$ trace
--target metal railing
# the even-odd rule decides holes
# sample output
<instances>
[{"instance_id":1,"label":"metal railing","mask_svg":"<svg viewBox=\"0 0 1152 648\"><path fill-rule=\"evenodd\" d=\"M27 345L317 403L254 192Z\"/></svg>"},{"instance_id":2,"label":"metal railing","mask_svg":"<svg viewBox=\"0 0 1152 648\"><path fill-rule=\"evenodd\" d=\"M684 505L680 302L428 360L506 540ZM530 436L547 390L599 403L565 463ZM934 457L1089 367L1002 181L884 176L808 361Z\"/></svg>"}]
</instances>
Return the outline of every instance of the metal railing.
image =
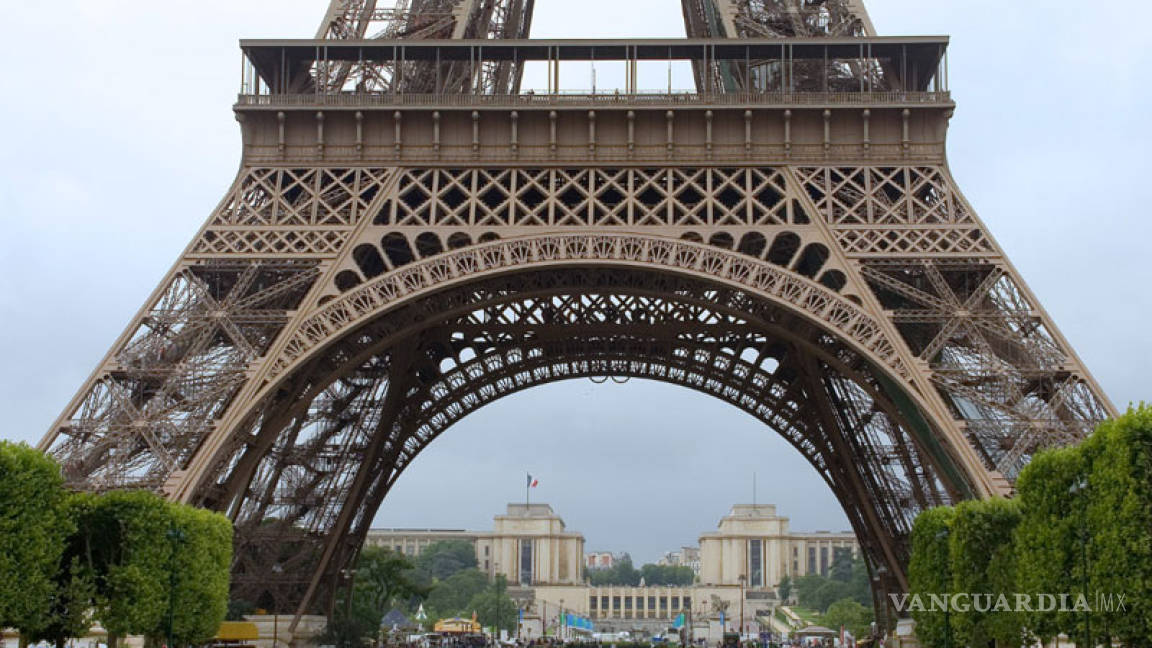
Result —
<instances>
[{"instance_id":1,"label":"metal railing","mask_svg":"<svg viewBox=\"0 0 1152 648\"><path fill-rule=\"evenodd\" d=\"M756 93L610 93L584 94L568 92L559 94L525 93L512 95L424 94L372 94L352 93L330 94L240 94L237 103L237 107L302 107L333 106L337 107L406 106L472 107L607 106L745 105L788 106L859 105L948 105L952 101L950 92L892 92L778 92Z\"/></svg>"}]
</instances>

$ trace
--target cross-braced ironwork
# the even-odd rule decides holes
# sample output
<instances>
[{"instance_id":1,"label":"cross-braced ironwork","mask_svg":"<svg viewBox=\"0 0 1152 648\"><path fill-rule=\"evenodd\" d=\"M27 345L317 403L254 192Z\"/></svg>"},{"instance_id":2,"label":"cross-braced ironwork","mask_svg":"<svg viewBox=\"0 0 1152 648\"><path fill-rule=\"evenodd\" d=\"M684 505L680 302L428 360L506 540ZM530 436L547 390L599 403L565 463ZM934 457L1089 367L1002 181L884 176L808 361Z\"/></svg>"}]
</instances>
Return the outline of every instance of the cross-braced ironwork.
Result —
<instances>
[{"instance_id":1,"label":"cross-braced ironwork","mask_svg":"<svg viewBox=\"0 0 1152 648\"><path fill-rule=\"evenodd\" d=\"M145 488L228 513L236 522L236 594L269 609L326 610L381 501L419 453L460 418L499 398L537 385L576 378L629 377L661 381L710 394L756 417L789 441L838 496L885 591L905 589L909 525L919 510L960 499L1005 494L1036 450L1079 440L1114 409L965 200L947 170L944 141L954 105L946 86L946 37L880 38L856 0L682 0L689 40L530 41L531 0L412 0L384 10L373 0L333 0L316 40L242 42L247 77L235 108L243 129L244 161L233 188L41 444L62 462L69 483L86 489ZM558 91L561 60L624 61L629 71L624 93L573 95ZM696 73L697 94L637 94L637 61L690 60ZM548 62L548 93L518 92L524 63Z\"/></svg>"}]
</instances>

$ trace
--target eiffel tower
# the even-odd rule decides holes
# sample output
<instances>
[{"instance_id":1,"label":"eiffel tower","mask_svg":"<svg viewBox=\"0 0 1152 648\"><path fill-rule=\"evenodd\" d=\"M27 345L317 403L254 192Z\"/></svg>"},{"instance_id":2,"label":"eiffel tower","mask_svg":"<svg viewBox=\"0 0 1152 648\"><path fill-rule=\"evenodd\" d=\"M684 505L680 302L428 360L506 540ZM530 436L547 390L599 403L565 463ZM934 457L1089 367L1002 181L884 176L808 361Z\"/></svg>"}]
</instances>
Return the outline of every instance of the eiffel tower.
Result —
<instances>
[{"instance_id":1,"label":"eiffel tower","mask_svg":"<svg viewBox=\"0 0 1152 648\"><path fill-rule=\"evenodd\" d=\"M244 141L242 168L218 207L40 444L61 462L69 484L82 489L153 489L175 500L224 511L236 523L235 597L299 615L328 610L382 500L419 452L459 419L501 397L553 381L608 377L659 380L713 395L758 418L795 447L839 497L881 593L907 590L908 531L919 510L960 500L1011 494L1014 478L1037 450L1077 442L1115 410L962 195L949 173L944 142L954 103L948 90L947 37L878 37L858 0L682 0L685 39L529 40L533 0L403 0L389 10L370 0L332 0L315 39L241 42L245 80L234 109ZM623 66L626 87L607 93L561 91L561 64L570 60ZM690 62L695 92L639 92L640 61ZM547 69L548 89L522 91L523 67L534 63Z\"/></svg>"}]
</instances>

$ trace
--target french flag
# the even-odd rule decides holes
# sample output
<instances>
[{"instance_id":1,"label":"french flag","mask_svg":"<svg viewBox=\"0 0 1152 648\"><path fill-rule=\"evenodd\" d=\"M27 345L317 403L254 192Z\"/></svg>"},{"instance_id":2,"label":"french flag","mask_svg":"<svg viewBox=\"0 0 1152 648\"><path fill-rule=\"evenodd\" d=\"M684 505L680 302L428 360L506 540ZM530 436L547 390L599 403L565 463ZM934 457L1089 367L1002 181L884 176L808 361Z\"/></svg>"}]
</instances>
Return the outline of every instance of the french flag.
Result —
<instances>
[{"instance_id":1,"label":"french flag","mask_svg":"<svg viewBox=\"0 0 1152 648\"><path fill-rule=\"evenodd\" d=\"M538 483L538 480L533 478L531 474L527 474L527 478L526 487L531 488L537 487Z\"/></svg>"}]
</instances>

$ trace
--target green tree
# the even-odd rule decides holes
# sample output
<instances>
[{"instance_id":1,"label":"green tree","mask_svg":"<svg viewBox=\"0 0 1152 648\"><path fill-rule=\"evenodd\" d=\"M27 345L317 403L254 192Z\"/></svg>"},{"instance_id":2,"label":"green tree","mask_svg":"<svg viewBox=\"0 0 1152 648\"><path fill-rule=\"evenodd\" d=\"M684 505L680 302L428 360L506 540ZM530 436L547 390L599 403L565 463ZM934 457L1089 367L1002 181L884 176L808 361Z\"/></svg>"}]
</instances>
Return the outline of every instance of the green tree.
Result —
<instances>
[{"instance_id":1,"label":"green tree","mask_svg":"<svg viewBox=\"0 0 1152 648\"><path fill-rule=\"evenodd\" d=\"M425 602L426 612L430 610L443 617L450 617L467 613L467 608L472 599L489 587L487 576L478 569L469 569L455 573L444 580L434 585Z\"/></svg>"},{"instance_id":2,"label":"green tree","mask_svg":"<svg viewBox=\"0 0 1152 648\"><path fill-rule=\"evenodd\" d=\"M167 637L170 623L173 645L188 645L204 643L215 635L228 610L233 531L231 523L226 517L217 513L180 504L168 503L169 528L164 537L168 542L169 556L165 569L175 569L175 575L170 570L164 584L169 587L166 593L171 618L145 633L155 638Z\"/></svg>"},{"instance_id":3,"label":"green tree","mask_svg":"<svg viewBox=\"0 0 1152 648\"><path fill-rule=\"evenodd\" d=\"M84 560L86 543L79 524L89 509L94 496L86 493L74 493L66 496L59 510L68 523L70 531L54 577L54 590L47 624L29 636L32 642L48 642L60 648L71 638L84 636L92 625L91 611L95 597L95 574Z\"/></svg>"},{"instance_id":4,"label":"green tree","mask_svg":"<svg viewBox=\"0 0 1152 648\"><path fill-rule=\"evenodd\" d=\"M1091 619L1094 642L1109 643L1105 637L1118 637L1125 645L1144 646L1152 644L1152 561L1152 407L1143 405L1112 421L1103 423L1084 446L1085 460L1091 468L1086 489L1081 494L1080 511L1071 512L1076 525L1091 533L1091 538L1079 537L1087 546L1080 546L1081 554L1074 575L1082 575L1084 548L1088 554L1091 601L1096 593L1126 596L1125 610L1097 610ZM1074 585L1068 591L1077 592L1081 586Z\"/></svg>"},{"instance_id":5,"label":"green tree","mask_svg":"<svg viewBox=\"0 0 1152 648\"><path fill-rule=\"evenodd\" d=\"M478 564L475 554L475 548L473 544L465 541L457 540L431 542L415 560L415 566L418 571L427 575L429 582L445 579L462 570L476 568Z\"/></svg>"},{"instance_id":6,"label":"green tree","mask_svg":"<svg viewBox=\"0 0 1152 648\"><path fill-rule=\"evenodd\" d=\"M1079 447L1053 449L1038 453L1019 475L1016 484L1021 511L1021 520L1016 532L1015 547L1017 558L1017 589L1032 596L1077 591L1076 577L1080 554L1077 536L1079 512L1073 487L1086 474L1086 463ZM1028 629L1046 644L1060 633L1073 631L1075 620L1064 612L1036 610L1024 613L1024 622Z\"/></svg>"},{"instance_id":7,"label":"green tree","mask_svg":"<svg viewBox=\"0 0 1152 648\"><path fill-rule=\"evenodd\" d=\"M48 457L24 444L0 442L0 627L15 627L23 633L35 634L49 626L57 583L56 578L69 529L69 520L60 510L65 497L59 466Z\"/></svg>"},{"instance_id":8,"label":"green tree","mask_svg":"<svg viewBox=\"0 0 1152 648\"><path fill-rule=\"evenodd\" d=\"M611 568L594 570L588 573L588 578L591 585L596 586L607 586L611 585L622 586L637 586L641 577L641 572L634 567L630 557L626 553L621 559L617 560Z\"/></svg>"},{"instance_id":9,"label":"green tree","mask_svg":"<svg viewBox=\"0 0 1152 648\"><path fill-rule=\"evenodd\" d=\"M666 585L681 586L691 585L695 576L691 568L686 566L666 565L658 565L649 563L642 566L640 570L640 576L648 586Z\"/></svg>"},{"instance_id":10,"label":"green tree","mask_svg":"<svg viewBox=\"0 0 1152 648\"><path fill-rule=\"evenodd\" d=\"M790 575L785 575L781 580L778 586L778 594L781 601L787 601L792 593L793 585Z\"/></svg>"},{"instance_id":11,"label":"green tree","mask_svg":"<svg viewBox=\"0 0 1152 648\"><path fill-rule=\"evenodd\" d=\"M414 598L423 598L429 594L430 589L417 583L413 571L413 562L405 555L384 547L365 547L361 552L356 563L355 598L377 613L377 619L382 618L391 608Z\"/></svg>"},{"instance_id":12,"label":"green tree","mask_svg":"<svg viewBox=\"0 0 1152 648\"><path fill-rule=\"evenodd\" d=\"M954 591L974 594L973 602L966 609L952 614L958 645L984 646L995 640L1001 645L1017 647L1024 643L1023 618L1013 608L1016 589L1016 559L1014 537L1021 518L1019 503L1000 498L962 502L956 506L949 546Z\"/></svg>"},{"instance_id":13,"label":"green tree","mask_svg":"<svg viewBox=\"0 0 1152 648\"><path fill-rule=\"evenodd\" d=\"M916 633L921 645L927 648L941 648L946 645L946 636L950 633L948 616L941 611L932 609L929 598L934 595L939 597L948 595L952 590L952 570L949 538L956 511L950 507L938 507L923 512L915 520L911 534L911 558L909 566L909 594L912 599L921 601L924 605L908 607L916 624Z\"/></svg>"},{"instance_id":14,"label":"green tree","mask_svg":"<svg viewBox=\"0 0 1152 648\"><path fill-rule=\"evenodd\" d=\"M472 597L466 606L470 615L474 610L481 625L485 627L497 627L511 632L515 630L518 619L518 611L516 605L506 593L507 585L504 577L500 574L492 584Z\"/></svg>"},{"instance_id":15,"label":"green tree","mask_svg":"<svg viewBox=\"0 0 1152 648\"><path fill-rule=\"evenodd\" d=\"M847 583L851 580L853 571L853 558L851 549L838 547L833 549L833 559L830 571L830 577L834 580Z\"/></svg>"},{"instance_id":16,"label":"green tree","mask_svg":"<svg viewBox=\"0 0 1152 648\"><path fill-rule=\"evenodd\" d=\"M853 599L847 598L832 603L821 617L820 622L827 627L837 630L841 627L848 629L855 637L862 637L868 635L873 618L873 613L871 608L864 605Z\"/></svg>"},{"instance_id":17,"label":"green tree","mask_svg":"<svg viewBox=\"0 0 1152 648\"><path fill-rule=\"evenodd\" d=\"M124 492L109 492L94 499L80 523L84 536L86 560L95 575L96 595L95 616L109 632L109 644L114 647L119 637L130 634L155 636L157 629L166 627L172 542L167 537L172 522L168 503L154 494L142 491Z\"/></svg>"}]
</instances>

